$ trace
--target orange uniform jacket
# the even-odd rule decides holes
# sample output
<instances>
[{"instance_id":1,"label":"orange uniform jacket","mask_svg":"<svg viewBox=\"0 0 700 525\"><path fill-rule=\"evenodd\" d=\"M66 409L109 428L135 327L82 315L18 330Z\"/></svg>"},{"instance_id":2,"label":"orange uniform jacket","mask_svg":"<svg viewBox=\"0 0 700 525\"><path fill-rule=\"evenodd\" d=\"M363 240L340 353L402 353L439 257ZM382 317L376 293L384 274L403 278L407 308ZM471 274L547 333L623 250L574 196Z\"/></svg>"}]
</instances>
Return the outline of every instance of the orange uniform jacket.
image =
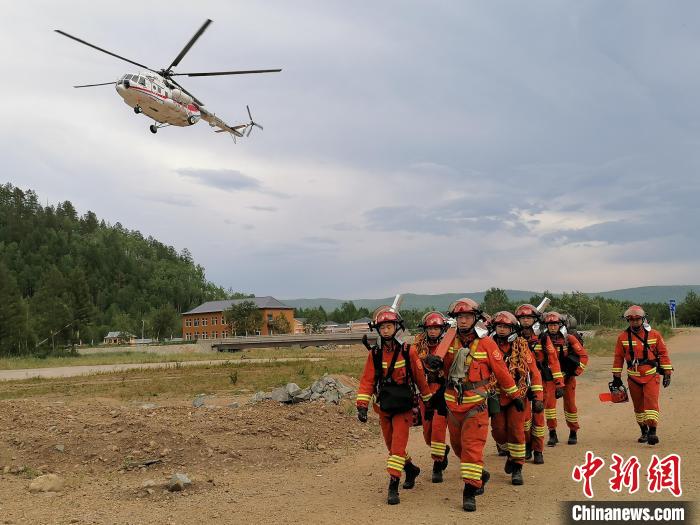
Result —
<instances>
[{"instance_id":1,"label":"orange uniform jacket","mask_svg":"<svg viewBox=\"0 0 700 525\"><path fill-rule=\"evenodd\" d=\"M645 329L640 329L639 336L641 340L631 333L632 353L630 352L628 330L625 330L618 335L616 346L612 371L615 376L620 376L623 368L623 363L627 361L627 373L638 383L645 384L658 373L670 374L673 369L664 340L660 333L652 328L647 334L647 343L649 348L647 358L650 362L658 359L659 365L662 370L657 370L656 363L639 364L635 367L634 360L642 361L644 354L644 346L643 341L645 334Z\"/></svg>"},{"instance_id":2,"label":"orange uniform jacket","mask_svg":"<svg viewBox=\"0 0 700 525\"><path fill-rule=\"evenodd\" d=\"M465 362L465 382L476 383L487 380L494 374L499 386L508 396L513 397L517 393L517 388L511 375L495 342L489 337L483 338L474 338L470 344L471 351ZM450 411L456 413L466 412L485 402L487 393L487 386L482 386L464 391L461 405L459 402L458 393L454 387L449 385L449 377L447 377L448 383L445 394L446 403ZM449 370L462 344L458 337L454 337L444 359L445 375L449 376Z\"/></svg>"},{"instance_id":3,"label":"orange uniform jacket","mask_svg":"<svg viewBox=\"0 0 700 525\"><path fill-rule=\"evenodd\" d=\"M585 349L574 335L568 334L567 335L566 341L561 333L557 333L554 337L547 333L546 335L546 339L551 341L554 347L565 357L571 352L579 357L580 362L575 371L575 375L578 376L584 372L587 366L589 357Z\"/></svg>"},{"instance_id":4,"label":"orange uniform jacket","mask_svg":"<svg viewBox=\"0 0 700 525\"><path fill-rule=\"evenodd\" d=\"M529 369L530 381L530 389L534 395L534 399L543 401L543 384L541 374L537 366L534 358L531 352L528 350L525 358ZM511 351L512 344L507 342L502 344L498 344L498 347L506 360ZM500 404L504 406L509 404L511 400L500 388L496 388L500 395Z\"/></svg>"},{"instance_id":5,"label":"orange uniform jacket","mask_svg":"<svg viewBox=\"0 0 700 525\"><path fill-rule=\"evenodd\" d=\"M372 352L369 351L358 390L356 402L357 407L367 407L374 394L374 387L375 371ZM427 401L433 396L427 381L422 363L414 347L408 347L408 354L414 383L418 386L423 401ZM403 350L399 347L399 352L392 375L392 380L399 384L404 384L407 380L407 369ZM382 365L383 369L381 377L385 378L392 360L396 343L390 346L383 343L382 350ZM379 407L375 405L375 411L379 411Z\"/></svg>"},{"instance_id":6,"label":"orange uniform jacket","mask_svg":"<svg viewBox=\"0 0 700 525\"><path fill-rule=\"evenodd\" d=\"M557 352L550 339L543 334L538 336L533 332L531 336L526 338L529 347L540 366L543 366L546 354L547 359L547 363L552 373L554 381L556 387L564 387L564 381L563 374L561 371Z\"/></svg>"}]
</instances>

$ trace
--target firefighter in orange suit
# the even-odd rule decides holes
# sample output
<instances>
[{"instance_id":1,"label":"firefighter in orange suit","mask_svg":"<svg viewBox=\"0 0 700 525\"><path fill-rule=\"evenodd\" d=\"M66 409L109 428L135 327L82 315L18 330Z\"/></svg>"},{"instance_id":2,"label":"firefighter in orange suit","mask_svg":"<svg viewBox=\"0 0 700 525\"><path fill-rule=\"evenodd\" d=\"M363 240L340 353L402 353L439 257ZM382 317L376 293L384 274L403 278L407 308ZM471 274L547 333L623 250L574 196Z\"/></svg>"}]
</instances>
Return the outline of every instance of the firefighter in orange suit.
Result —
<instances>
[{"instance_id":1,"label":"firefighter in orange suit","mask_svg":"<svg viewBox=\"0 0 700 525\"><path fill-rule=\"evenodd\" d=\"M543 317L547 330L544 338L551 341L557 352L561 370L564 374L564 393L563 398L565 419L570 431L567 443L572 445L577 443L577 432L580 428L575 398L576 382L576 377L583 373L588 363L588 354L577 337L566 332L563 316L556 312L547 312ZM545 415L549 429L549 435L548 446L555 446L558 442L556 412L556 399L553 405L548 405L546 398L545 405Z\"/></svg>"},{"instance_id":2,"label":"firefighter in orange suit","mask_svg":"<svg viewBox=\"0 0 700 525\"><path fill-rule=\"evenodd\" d=\"M388 307L380 307L374 314L370 327L376 329L379 335L378 344L370 350L359 385L356 403L359 421L367 422L369 401L374 400L373 407L379 418L381 428L389 453L387 468L390 478L388 493L388 503L392 505L400 503L398 489L402 471L406 472L403 488L408 489L413 488L420 469L413 464L407 450L409 431L413 422L413 414L415 386L419 389L423 401L427 403L432 396L421 361L414 348L397 340L396 335L399 329L403 329L403 322L398 312ZM427 404L424 411L426 419L431 419L433 414L432 406Z\"/></svg>"},{"instance_id":3,"label":"firefighter in orange suit","mask_svg":"<svg viewBox=\"0 0 700 525\"><path fill-rule=\"evenodd\" d=\"M534 326L537 321L541 321L541 313L531 304L523 304L516 309L515 315L520 324L520 335L527 340L529 347L533 354L542 377L545 406L550 406L550 413L556 417L556 400L564 396L564 380L556 351L549 338L544 334L535 332ZM530 459L534 451L533 464L543 464L544 437L546 432L545 419L545 412L532 412L532 418L525 423L526 437L526 459Z\"/></svg>"},{"instance_id":4,"label":"firefighter in orange suit","mask_svg":"<svg viewBox=\"0 0 700 525\"><path fill-rule=\"evenodd\" d=\"M423 433L426 444L430 447L433 461L432 482L439 483L443 481L443 471L447 468L448 461L449 447L446 443L447 422L446 417L446 407L444 403L445 377L441 359L435 355L438 346L448 327L447 319L439 312L433 311L424 315L419 326L423 331L416 336L413 344L419 357L423 363L428 383L432 394L431 405L437 410L431 421L424 417L425 403L421 402Z\"/></svg>"},{"instance_id":5,"label":"firefighter in orange suit","mask_svg":"<svg viewBox=\"0 0 700 525\"><path fill-rule=\"evenodd\" d=\"M512 398L506 395L497 387L496 391L500 394L500 411L491 418L492 438L509 452L504 469L507 474L511 474L512 485L523 485L522 468L525 460L526 450L525 421L530 420L531 412L540 414L544 411L542 379L534 358L525 339L518 336L518 321L511 312L502 311L495 314L491 323L496 332L493 338L502 354L510 374L518 387L517 396L525 400L525 411L520 410L513 402ZM532 398L532 407L528 400Z\"/></svg>"},{"instance_id":6,"label":"firefighter in orange suit","mask_svg":"<svg viewBox=\"0 0 700 525\"><path fill-rule=\"evenodd\" d=\"M524 411L524 400L517 396L518 389L495 342L476 324L483 316L478 304L467 297L453 302L447 314L456 319L457 328L447 351L444 357L444 368L448 380L445 394L450 440L453 451L460 459L461 475L464 482L463 497L463 510L476 511L476 495L483 493L483 485L490 477L488 472L483 469L483 452L488 433L489 418L487 400L496 385L512 399L517 410Z\"/></svg>"},{"instance_id":7,"label":"firefighter in orange suit","mask_svg":"<svg viewBox=\"0 0 700 525\"><path fill-rule=\"evenodd\" d=\"M637 442L653 445L658 444L657 428L659 416L659 387L661 374L664 388L669 387L673 369L665 343L661 334L646 323L646 314L640 306L634 305L625 310L624 317L630 326L617 337L613 366L613 386L622 386L621 374L625 361L627 366L629 392L632 398L636 420L642 433Z\"/></svg>"}]
</instances>

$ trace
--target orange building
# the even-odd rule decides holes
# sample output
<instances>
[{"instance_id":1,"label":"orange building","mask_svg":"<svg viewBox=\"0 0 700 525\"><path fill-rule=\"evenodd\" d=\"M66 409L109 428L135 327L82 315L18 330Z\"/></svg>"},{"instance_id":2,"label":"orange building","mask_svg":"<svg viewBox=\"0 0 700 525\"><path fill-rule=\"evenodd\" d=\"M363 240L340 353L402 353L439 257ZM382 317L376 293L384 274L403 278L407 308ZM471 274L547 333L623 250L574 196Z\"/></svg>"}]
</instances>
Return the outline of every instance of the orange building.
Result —
<instances>
[{"instance_id":1,"label":"orange building","mask_svg":"<svg viewBox=\"0 0 700 525\"><path fill-rule=\"evenodd\" d=\"M261 311L263 320L260 328L257 334L247 334L251 335L270 335L272 330L272 323L280 314L287 318L291 330L294 330L294 308L286 305L271 296L231 300L210 301L182 314L182 331L184 340L211 339L219 339L233 336L230 325L225 323L224 312L233 305L248 301L254 301Z\"/></svg>"}]
</instances>

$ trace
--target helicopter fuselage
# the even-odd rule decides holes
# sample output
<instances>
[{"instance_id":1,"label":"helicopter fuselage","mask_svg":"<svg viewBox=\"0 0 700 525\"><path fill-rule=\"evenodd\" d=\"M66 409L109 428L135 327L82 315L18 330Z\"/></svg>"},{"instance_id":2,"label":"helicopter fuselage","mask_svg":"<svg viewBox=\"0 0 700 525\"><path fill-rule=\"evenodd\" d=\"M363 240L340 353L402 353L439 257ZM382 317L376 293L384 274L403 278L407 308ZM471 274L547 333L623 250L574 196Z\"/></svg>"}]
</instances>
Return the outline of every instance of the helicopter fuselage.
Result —
<instances>
[{"instance_id":1,"label":"helicopter fuselage","mask_svg":"<svg viewBox=\"0 0 700 525\"><path fill-rule=\"evenodd\" d=\"M198 122L202 116L199 108L188 94L166 82L164 78L152 72L145 73L141 72L137 74L125 74L116 84L116 91L123 99L126 104L133 108L137 113L141 112L159 123L182 127L192 125Z\"/></svg>"}]
</instances>

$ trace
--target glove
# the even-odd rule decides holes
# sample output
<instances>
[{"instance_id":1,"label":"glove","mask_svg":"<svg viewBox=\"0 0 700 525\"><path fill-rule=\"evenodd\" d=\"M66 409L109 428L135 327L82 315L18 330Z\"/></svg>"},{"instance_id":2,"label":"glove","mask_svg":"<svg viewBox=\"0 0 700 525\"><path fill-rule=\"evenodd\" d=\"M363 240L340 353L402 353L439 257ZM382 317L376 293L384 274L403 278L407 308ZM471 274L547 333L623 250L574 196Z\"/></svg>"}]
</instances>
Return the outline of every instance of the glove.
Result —
<instances>
[{"instance_id":1,"label":"glove","mask_svg":"<svg viewBox=\"0 0 700 525\"><path fill-rule=\"evenodd\" d=\"M558 399L562 398L564 395L564 388L562 387L557 387L555 390L555 398Z\"/></svg>"},{"instance_id":2,"label":"glove","mask_svg":"<svg viewBox=\"0 0 700 525\"><path fill-rule=\"evenodd\" d=\"M429 355L426 359L425 364L428 369L434 371L442 369L443 365L443 360L439 356L433 355Z\"/></svg>"},{"instance_id":3,"label":"glove","mask_svg":"<svg viewBox=\"0 0 700 525\"><path fill-rule=\"evenodd\" d=\"M434 413L434 408L431 407L433 406L425 405L424 414L424 418L426 421L430 421L433 419Z\"/></svg>"},{"instance_id":4,"label":"glove","mask_svg":"<svg viewBox=\"0 0 700 525\"><path fill-rule=\"evenodd\" d=\"M671 374L664 374L663 381L663 386L664 388L668 387L671 383Z\"/></svg>"},{"instance_id":5,"label":"glove","mask_svg":"<svg viewBox=\"0 0 700 525\"><path fill-rule=\"evenodd\" d=\"M539 400L535 400L532 405L532 409L534 413L542 413L544 410L544 406L543 402Z\"/></svg>"},{"instance_id":6,"label":"glove","mask_svg":"<svg viewBox=\"0 0 700 525\"><path fill-rule=\"evenodd\" d=\"M617 376L613 376L612 386L615 388L618 388L624 385L623 384L621 377Z\"/></svg>"},{"instance_id":7,"label":"glove","mask_svg":"<svg viewBox=\"0 0 700 525\"><path fill-rule=\"evenodd\" d=\"M358 406L357 411L358 420L363 423L366 423L368 419L368 411L367 407L359 407Z\"/></svg>"},{"instance_id":8,"label":"glove","mask_svg":"<svg viewBox=\"0 0 700 525\"><path fill-rule=\"evenodd\" d=\"M523 412L525 407L522 398L514 398L512 402L518 412Z\"/></svg>"}]
</instances>

